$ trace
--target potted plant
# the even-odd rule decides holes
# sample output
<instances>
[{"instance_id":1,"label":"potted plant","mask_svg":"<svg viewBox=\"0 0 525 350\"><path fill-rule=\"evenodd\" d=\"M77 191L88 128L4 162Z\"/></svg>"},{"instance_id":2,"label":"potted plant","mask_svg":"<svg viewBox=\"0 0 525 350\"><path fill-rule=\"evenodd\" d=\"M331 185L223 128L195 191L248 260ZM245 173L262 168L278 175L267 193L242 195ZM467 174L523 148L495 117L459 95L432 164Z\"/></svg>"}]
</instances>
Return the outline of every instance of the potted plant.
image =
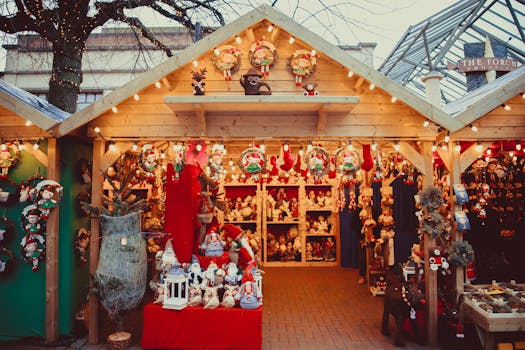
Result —
<instances>
[{"instance_id":1,"label":"potted plant","mask_svg":"<svg viewBox=\"0 0 525 350\"><path fill-rule=\"evenodd\" d=\"M96 293L109 315L116 323L117 333L112 334L108 340L110 344L116 342L128 342L131 334L122 334L125 314L140 303L145 292L147 275L147 261L146 244L141 231L141 212L146 206L146 200L140 200L133 194L132 189L136 184L144 180L144 173L139 166L138 157L131 153L125 153L109 171L104 171L103 176L106 182L110 184L112 188L108 196L104 196L104 207L95 207L86 204L84 208L99 218L101 238L101 245L98 266L93 278L94 286L92 292Z\"/></svg>"}]
</instances>

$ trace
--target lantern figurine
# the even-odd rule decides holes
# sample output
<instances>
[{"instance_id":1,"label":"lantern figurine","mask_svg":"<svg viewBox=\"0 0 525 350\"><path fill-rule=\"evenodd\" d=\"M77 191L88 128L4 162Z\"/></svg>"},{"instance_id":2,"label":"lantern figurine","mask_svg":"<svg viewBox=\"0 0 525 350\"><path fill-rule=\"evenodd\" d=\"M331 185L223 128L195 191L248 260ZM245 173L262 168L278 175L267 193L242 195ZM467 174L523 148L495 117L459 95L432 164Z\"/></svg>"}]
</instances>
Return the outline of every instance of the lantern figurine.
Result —
<instances>
[{"instance_id":1,"label":"lantern figurine","mask_svg":"<svg viewBox=\"0 0 525 350\"><path fill-rule=\"evenodd\" d=\"M180 263L177 260L173 267L166 275L164 279L164 295L163 308L178 310L181 310L188 306L189 296L188 294L189 284L188 278L181 267Z\"/></svg>"},{"instance_id":2,"label":"lantern figurine","mask_svg":"<svg viewBox=\"0 0 525 350\"><path fill-rule=\"evenodd\" d=\"M240 64L240 56L242 55L242 51L236 47L231 45L224 45L219 47L214 50L214 55L212 56L212 60L217 69L223 72L224 78L225 80L230 81L232 80L232 72L236 72L239 68Z\"/></svg>"},{"instance_id":3,"label":"lantern figurine","mask_svg":"<svg viewBox=\"0 0 525 350\"><path fill-rule=\"evenodd\" d=\"M295 84L298 88L301 86L303 78L309 77L311 75L315 72L318 57L315 50L310 51L302 49L300 50L296 50L288 60L288 68L295 78Z\"/></svg>"}]
</instances>

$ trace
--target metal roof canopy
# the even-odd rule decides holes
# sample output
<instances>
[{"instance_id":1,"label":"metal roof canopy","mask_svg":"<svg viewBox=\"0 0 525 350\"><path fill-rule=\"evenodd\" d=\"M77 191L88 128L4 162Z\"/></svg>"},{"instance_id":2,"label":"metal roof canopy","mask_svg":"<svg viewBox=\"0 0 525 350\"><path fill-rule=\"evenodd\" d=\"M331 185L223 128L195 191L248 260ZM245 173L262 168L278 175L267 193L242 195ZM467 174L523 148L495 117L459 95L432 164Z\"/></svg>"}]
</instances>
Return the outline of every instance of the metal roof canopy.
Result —
<instances>
[{"instance_id":1,"label":"metal roof canopy","mask_svg":"<svg viewBox=\"0 0 525 350\"><path fill-rule=\"evenodd\" d=\"M432 71L440 71L444 76L441 85L442 89L441 98L444 103L448 103L459 98L467 93L465 76L453 70L447 70L446 66L449 61L454 63L463 58L463 45L472 42L483 42L486 35L493 41L502 43L507 46L509 56L521 62L525 62L525 36L524 32L525 18L525 0L463 0L456 3L415 25L409 27L390 54L380 66L379 71L396 82L408 88L421 96L425 96L425 88L418 78Z\"/></svg>"}]
</instances>

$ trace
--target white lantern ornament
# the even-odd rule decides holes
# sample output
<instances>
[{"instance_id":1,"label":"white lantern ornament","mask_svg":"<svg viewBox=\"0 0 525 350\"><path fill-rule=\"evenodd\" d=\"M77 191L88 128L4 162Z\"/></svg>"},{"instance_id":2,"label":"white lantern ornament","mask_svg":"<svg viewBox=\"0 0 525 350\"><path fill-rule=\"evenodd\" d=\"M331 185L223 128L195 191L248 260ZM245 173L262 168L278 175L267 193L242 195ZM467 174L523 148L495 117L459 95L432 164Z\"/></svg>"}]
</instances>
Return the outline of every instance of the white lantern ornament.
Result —
<instances>
[{"instance_id":1,"label":"white lantern ornament","mask_svg":"<svg viewBox=\"0 0 525 350\"><path fill-rule=\"evenodd\" d=\"M189 283L188 278L181 267L180 263L177 261L172 269L167 274L164 279L164 295L163 308L178 310L181 310L188 306L188 295Z\"/></svg>"}]
</instances>

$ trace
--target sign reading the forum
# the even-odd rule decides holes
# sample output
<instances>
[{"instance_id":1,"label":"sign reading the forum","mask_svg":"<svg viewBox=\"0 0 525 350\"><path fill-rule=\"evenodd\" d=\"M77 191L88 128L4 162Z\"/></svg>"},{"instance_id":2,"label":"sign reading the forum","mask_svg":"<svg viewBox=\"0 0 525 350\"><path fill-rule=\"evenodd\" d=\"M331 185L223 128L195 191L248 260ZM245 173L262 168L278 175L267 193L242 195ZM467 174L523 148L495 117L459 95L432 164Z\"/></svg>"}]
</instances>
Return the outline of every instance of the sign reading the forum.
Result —
<instances>
[{"instance_id":1,"label":"sign reading the forum","mask_svg":"<svg viewBox=\"0 0 525 350\"><path fill-rule=\"evenodd\" d=\"M458 72L488 71L511 71L517 69L522 64L514 59L483 57L477 58L470 58L458 61L457 64Z\"/></svg>"}]
</instances>

